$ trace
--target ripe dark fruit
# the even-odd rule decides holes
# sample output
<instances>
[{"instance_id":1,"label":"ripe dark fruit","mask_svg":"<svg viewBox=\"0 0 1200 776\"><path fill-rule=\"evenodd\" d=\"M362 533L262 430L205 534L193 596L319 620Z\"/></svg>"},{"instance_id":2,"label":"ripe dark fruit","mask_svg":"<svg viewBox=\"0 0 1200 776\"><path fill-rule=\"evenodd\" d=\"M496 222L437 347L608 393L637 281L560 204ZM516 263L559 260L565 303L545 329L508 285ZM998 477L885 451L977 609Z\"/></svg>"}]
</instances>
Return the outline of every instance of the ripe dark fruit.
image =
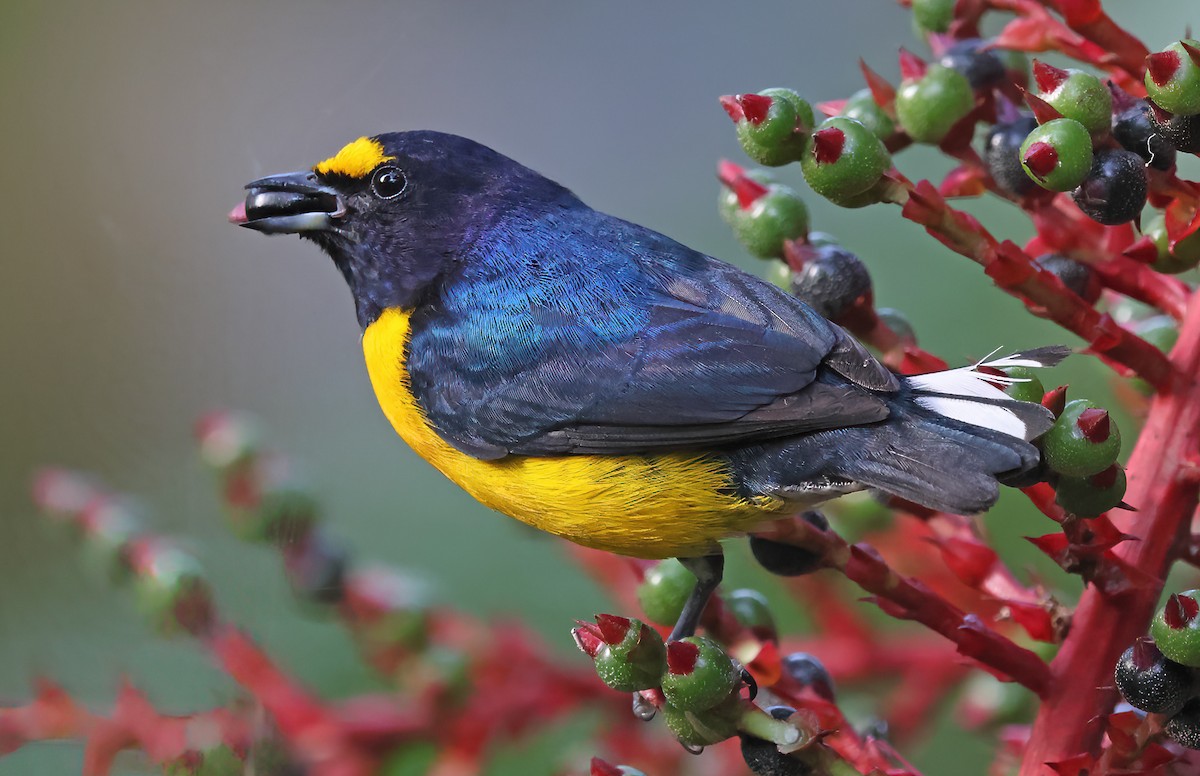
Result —
<instances>
[{"instance_id":1,"label":"ripe dark fruit","mask_svg":"<svg viewBox=\"0 0 1200 776\"><path fill-rule=\"evenodd\" d=\"M1082 211L1100 224L1113 225L1129 222L1140 214L1147 200L1148 186L1142 158L1133 152L1122 150L1102 150L1095 154L1091 167L1086 179L1071 195Z\"/></svg>"},{"instance_id":2,"label":"ripe dark fruit","mask_svg":"<svg viewBox=\"0 0 1200 776\"><path fill-rule=\"evenodd\" d=\"M793 274L791 281L792 293L807 303L824 317L836 320L857 301L872 290L871 278L865 264L855 255L835 244L805 249L803 256L803 266Z\"/></svg>"},{"instance_id":3,"label":"ripe dark fruit","mask_svg":"<svg viewBox=\"0 0 1200 776\"><path fill-rule=\"evenodd\" d=\"M1175 165L1177 153L1175 148L1156 128L1150 117L1150 107L1145 100L1140 100L1135 104L1114 115L1112 123L1112 135L1125 150L1136 153L1152 168L1164 171L1170 170Z\"/></svg>"},{"instance_id":4,"label":"ripe dark fruit","mask_svg":"<svg viewBox=\"0 0 1200 776\"><path fill-rule=\"evenodd\" d=\"M1200 153L1200 114L1187 116L1181 115L1174 115L1158 110L1152 109L1151 114L1152 120L1160 134L1178 150L1187 153Z\"/></svg>"},{"instance_id":5,"label":"ripe dark fruit","mask_svg":"<svg viewBox=\"0 0 1200 776\"><path fill-rule=\"evenodd\" d=\"M939 59L939 64L952 69L964 75L973 89L989 89L1001 83L1005 76L1005 65L994 51L983 49L985 42L977 37L959 41L946 50Z\"/></svg>"},{"instance_id":6,"label":"ripe dark fruit","mask_svg":"<svg viewBox=\"0 0 1200 776\"><path fill-rule=\"evenodd\" d=\"M775 743L746 734L740 734L741 752L748 768L757 776L808 776L814 772L811 766L799 759L781 753ZM777 720L787 720L796 710L787 706L772 706L764 710Z\"/></svg>"},{"instance_id":7,"label":"ripe dark fruit","mask_svg":"<svg viewBox=\"0 0 1200 776\"><path fill-rule=\"evenodd\" d=\"M1192 671L1167 659L1150 639L1143 637L1125 651L1119 659L1114 672L1116 684L1124 699L1133 706L1147 712L1171 715L1180 710L1190 698L1195 687L1195 679Z\"/></svg>"},{"instance_id":8,"label":"ripe dark fruit","mask_svg":"<svg viewBox=\"0 0 1200 776\"><path fill-rule=\"evenodd\" d=\"M984 142L984 151L983 155L989 171L998 186L1011 195L1021 196L1034 189L1036 185L1025 172L1021 165L1020 148L1026 137L1038 126L1036 120L1031 116L1021 116L1013 121L994 125L989 131Z\"/></svg>"},{"instance_id":9,"label":"ripe dark fruit","mask_svg":"<svg viewBox=\"0 0 1200 776\"><path fill-rule=\"evenodd\" d=\"M784 657L782 664L784 673L802 687L809 687L820 697L832 703L835 699L835 687L832 677L821 661L811 654L800 652L794 652Z\"/></svg>"},{"instance_id":10,"label":"ripe dark fruit","mask_svg":"<svg viewBox=\"0 0 1200 776\"><path fill-rule=\"evenodd\" d=\"M1181 746L1189 749L1200 750L1200 699L1190 701L1163 726L1166 735Z\"/></svg>"},{"instance_id":11,"label":"ripe dark fruit","mask_svg":"<svg viewBox=\"0 0 1200 776\"><path fill-rule=\"evenodd\" d=\"M798 576L810 573L821 568L821 557L816 553L791 545L751 536L749 541L752 552L757 562L770 573L782 576ZM828 530L829 524L823 514L817 511L808 511L802 516L806 521L822 530Z\"/></svg>"},{"instance_id":12,"label":"ripe dark fruit","mask_svg":"<svg viewBox=\"0 0 1200 776\"><path fill-rule=\"evenodd\" d=\"M1043 269L1058 277L1066 287L1089 303L1097 302L1102 291L1102 285L1091 268L1084 264L1058 254L1044 254L1035 258L1035 263Z\"/></svg>"}]
</instances>

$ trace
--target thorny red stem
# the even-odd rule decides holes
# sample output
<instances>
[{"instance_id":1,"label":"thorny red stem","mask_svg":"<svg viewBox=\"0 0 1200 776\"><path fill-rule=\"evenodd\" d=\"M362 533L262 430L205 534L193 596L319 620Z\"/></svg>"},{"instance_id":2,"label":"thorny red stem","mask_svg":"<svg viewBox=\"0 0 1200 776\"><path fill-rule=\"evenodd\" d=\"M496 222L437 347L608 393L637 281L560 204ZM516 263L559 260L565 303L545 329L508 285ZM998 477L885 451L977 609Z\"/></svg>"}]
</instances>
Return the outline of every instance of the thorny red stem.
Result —
<instances>
[{"instance_id":1,"label":"thorny red stem","mask_svg":"<svg viewBox=\"0 0 1200 776\"><path fill-rule=\"evenodd\" d=\"M1189 546L1191 521L1200 493L1200 482L1180 474L1200 446L1200 298L1193 298L1170 359L1181 377L1170 390L1155 397L1127 467L1128 489L1125 500L1139 510L1112 518L1118 529L1141 539L1121 544L1112 550L1118 558L1153 579L1164 579L1171 563ZM1045 771L1042 764L1061 760L1081 752L1096 753L1104 730L1103 710L1111 708L1117 695L1111 685L1111 671L1119 654L1146 630L1159 597L1160 586L1135 586L1120 595L1107 595L1092 585L1086 589L1075 612L1074 626L1050 667L1052 678L1032 730L1021 771L1022 776L1041 776Z\"/></svg>"},{"instance_id":2,"label":"thorny red stem","mask_svg":"<svg viewBox=\"0 0 1200 776\"><path fill-rule=\"evenodd\" d=\"M917 621L952 641L963 655L976 660L1040 695L1046 691L1049 674L1046 664L1032 652L1019 646L990 628L974 615L963 612L917 580L901 576L892 570L875 549L865 544L850 545L834 533L821 531L801 518L777 522L755 534L772 540L796 545L820 553L826 566L837 570L875 596L883 609L892 616Z\"/></svg>"}]
</instances>

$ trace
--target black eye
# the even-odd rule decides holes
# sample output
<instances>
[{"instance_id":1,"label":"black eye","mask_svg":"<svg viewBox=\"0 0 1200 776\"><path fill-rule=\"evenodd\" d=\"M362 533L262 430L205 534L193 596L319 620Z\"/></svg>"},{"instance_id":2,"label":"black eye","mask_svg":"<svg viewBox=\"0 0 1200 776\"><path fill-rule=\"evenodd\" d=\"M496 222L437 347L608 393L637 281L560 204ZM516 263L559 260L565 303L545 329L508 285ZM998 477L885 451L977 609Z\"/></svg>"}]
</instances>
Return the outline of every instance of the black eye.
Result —
<instances>
[{"instance_id":1,"label":"black eye","mask_svg":"<svg viewBox=\"0 0 1200 776\"><path fill-rule=\"evenodd\" d=\"M385 200L394 198L400 195L406 187L407 180L402 171L395 167L387 166L378 169L374 172L371 182L371 188L375 196Z\"/></svg>"}]
</instances>

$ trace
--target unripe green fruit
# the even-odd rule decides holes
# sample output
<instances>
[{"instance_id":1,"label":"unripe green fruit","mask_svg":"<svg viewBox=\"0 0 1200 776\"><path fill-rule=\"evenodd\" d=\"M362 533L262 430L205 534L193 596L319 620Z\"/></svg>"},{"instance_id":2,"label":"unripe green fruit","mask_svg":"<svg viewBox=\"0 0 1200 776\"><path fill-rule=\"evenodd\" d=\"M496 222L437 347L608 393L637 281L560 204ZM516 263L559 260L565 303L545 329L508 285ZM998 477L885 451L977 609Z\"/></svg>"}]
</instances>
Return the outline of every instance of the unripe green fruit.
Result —
<instances>
[{"instance_id":1,"label":"unripe green fruit","mask_svg":"<svg viewBox=\"0 0 1200 776\"><path fill-rule=\"evenodd\" d=\"M1116 424L1099 407L1089 400L1078 399L1068 403L1052 427L1042 438L1043 457L1049 467L1059 474L1070 477L1085 477L1097 474L1114 464L1121 448L1121 436Z\"/></svg>"},{"instance_id":2,"label":"unripe green fruit","mask_svg":"<svg viewBox=\"0 0 1200 776\"><path fill-rule=\"evenodd\" d=\"M1152 622L1150 631L1157 647L1166 658L1182 665L1195 668L1200 666L1200 605L1197 601L1200 590L1188 590L1169 597L1165 605L1158 610Z\"/></svg>"},{"instance_id":3,"label":"unripe green fruit","mask_svg":"<svg viewBox=\"0 0 1200 776\"><path fill-rule=\"evenodd\" d=\"M1011 384L1005 387L1005 392L1011 398L1021 401L1040 403L1045 393L1044 386L1034 371L1025 367L1012 367L1003 371L1010 377L1025 381Z\"/></svg>"},{"instance_id":4,"label":"unripe green fruit","mask_svg":"<svg viewBox=\"0 0 1200 776\"><path fill-rule=\"evenodd\" d=\"M735 220L744 212L736 190L726 185L721 185L718 200L718 212L724 221L732 226ZM770 173L762 169L750 169L743 172L745 177L769 189L775 182Z\"/></svg>"},{"instance_id":5,"label":"unripe green fruit","mask_svg":"<svg viewBox=\"0 0 1200 776\"><path fill-rule=\"evenodd\" d=\"M779 166L799 160L804 152L809 133L814 125L814 116L811 106L791 89L771 88L757 93L756 97L769 98L770 103L764 114L755 116L753 121L749 116L736 121L736 130L739 141L747 155L756 162L768 166Z\"/></svg>"},{"instance_id":6,"label":"unripe green fruit","mask_svg":"<svg viewBox=\"0 0 1200 776\"><path fill-rule=\"evenodd\" d=\"M714 707L697 711L679 708L669 703L662 708L663 719L667 726L682 743L691 746L705 746L718 743L731 737L737 733L738 723L744 710L742 700L734 695Z\"/></svg>"},{"instance_id":7,"label":"unripe green fruit","mask_svg":"<svg viewBox=\"0 0 1200 776\"><path fill-rule=\"evenodd\" d=\"M170 634L182 631L195 634L202 632L211 624L212 613L210 589L198 562L189 555L173 547L158 546L144 552L141 562L135 563L137 570L134 587L139 607L161 633Z\"/></svg>"},{"instance_id":8,"label":"unripe green fruit","mask_svg":"<svg viewBox=\"0 0 1200 776\"><path fill-rule=\"evenodd\" d=\"M912 11L915 22L922 29L929 32L943 33L947 31L954 18L955 0L912 0Z\"/></svg>"},{"instance_id":9,"label":"unripe green fruit","mask_svg":"<svg viewBox=\"0 0 1200 776\"><path fill-rule=\"evenodd\" d=\"M783 256L784 241L804 238L808 231L809 219L807 207L794 190L784 185L774 184L769 187L769 191L757 199L739 213L734 215L731 222L735 235L750 253L761 258L777 258Z\"/></svg>"},{"instance_id":10,"label":"unripe green fruit","mask_svg":"<svg viewBox=\"0 0 1200 776\"><path fill-rule=\"evenodd\" d=\"M938 64L931 64L922 78L903 83L897 93L895 107L898 122L914 141L935 144L940 142L952 128L973 109L975 102L974 93L966 77L954 70Z\"/></svg>"},{"instance_id":11,"label":"unripe green fruit","mask_svg":"<svg viewBox=\"0 0 1200 776\"><path fill-rule=\"evenodd\" d=\"M1157 259L1152 265L1156 271L1171 274L1178 274L1194 268L1200 263L1200 231L1178 241L1171 249L1164 217L1159 213L1144 225L1143 234L1152 239L1157 250Z\"/></svg>"},{"instance_id":12,"label":"unripe green fruit","mask_svg":"<svg viewBox=\"0 0 1200 776\"><path fill-rule=\"evenodd\" d=\"M662 691L668 702L679 709L696 711L714 707L736 692L741 680L740 673L729 656L720 645L707 638L693 636L669 643L666 649L668 671L661 676Z\"/></svg>"},{"instance_id":13,"label":"unripe green fruit","mask_svg":"<svg viewBox=\"0 0 1200 776\"><path fill-rule=\"evenodd\" d=\"M1032 131L1021 146L1020 155L1023 169L1036 183L1049 190L1063 192L1076 188L1087 177L1093 158L1091 139L1086 128L1076 120L1063 118L1053 120L1041 125Z\"/></svg>"},{"instance_id":14,"label":"unripe green fruit","mask_svg":"<svg viewBox=\"0 0 1200 776\"><path fill-rule=\"evenodd\" d=\"M1041 62L1034 62L1034 76L1041 91L1040 97L1054 108L1065 118L1077 121L1093 136L1105 135L1111 128L1112 96L1106 85L1097 77L1081 70L1056 68Z\"/></svg>"},{"instance_id":15,"label":"unripe green fruit","mask_svg":"<svg viewBox=\"0 0 1200 776\"><path fill-rule=\"evenodd\" d=\"M740 624L749 629L759 638L775 640L779 634L766 597L755 589L737 589L723 596L725 605L734 615Z\"/></svg>"},{"instance_id":16,"label":"unripe green fruit","mask_svg":"<svg viewBox=\"0 0 1200 776\"><path fill-rule=\"evenodd\" d=\"M1124 497L1127 485L1124 471L1117 463L1096 475L1081 478L1061 477L1055 485L1056 501L1064 510L1079 517L1089 518L1098 516L1120 505Z\"/></svg>"},{"instance_id":17,"label":"unripe green fruit","mask_svg":"<svg viewBox=\"0 0 1200 776\"><path fill-rule=\"evenodd\" d=\"M843 117L833 117L825 121L814 131L808 152L804 155L801 164L805 178L814 191L832 201L852 201L872 188L891 167L890 155L879 139L860 122Z\"/></svg>"},{"instance_id":18,"label":"unripe green fruit","mask_svg":"<svg viewBox=\"0 0 1200 776\"><path fill-rule=\"evenodd\" d=\"M1170 44L1164 50L1149 57L1147 71L1144 80L1148 95L1153 102L1169 113L1186 116L1200 114L1200 41L1188 39Z\"/></svg>"},{"instance_id":19,"label":"unripe green fruit","mask_svg":"<svg viewBox=\"0 0 1200 776\"><path fill-rule=\"evenodd\" d=\"M869 89L864 88L849 97L843 107L840 115L860 122L881 140L885 140L895 133L895 122L877 102Z\"/></svg>"},{"instance_id":20,"label":"unripe green fruit","mask_svg":"<svg viewBox=\"0 0 1200 776\"><path fill-rule=\"evenodd\" d=\"M628 620L628 629L621 641L615 644L605 644L595 656L595 669L600 679L610 688L623 692L633 692L658 687L660 678L666 667L665 645L659 633L637 619ZM625 619L608 616L613 621L622 621Z\"/></svg>"},{"instance_id":21,"label":"unripe green fruit","mask_svg":"<svg viewBox=\"0 0 1200 776\"><path fill-rule=\"evenodd\" d=\"M666 626L674 625L681 613L684 605L696 582L696 577L674 558L662 561L647 571L644 578L637 591L638 599L643 611L651 622Z\"/></svg>"}]
</instances>

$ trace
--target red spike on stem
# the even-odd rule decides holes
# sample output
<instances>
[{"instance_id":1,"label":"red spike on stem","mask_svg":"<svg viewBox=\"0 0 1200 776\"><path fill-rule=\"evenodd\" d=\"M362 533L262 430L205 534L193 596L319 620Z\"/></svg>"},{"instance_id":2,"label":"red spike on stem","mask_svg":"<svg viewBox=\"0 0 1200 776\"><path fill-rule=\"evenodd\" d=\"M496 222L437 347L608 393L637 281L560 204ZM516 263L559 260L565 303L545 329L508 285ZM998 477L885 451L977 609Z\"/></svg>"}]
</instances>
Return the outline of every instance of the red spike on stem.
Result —
<instances>
[{"instance_id":1,"label":"red spike on stem","mask_svg":"<svg viewBox=\"0 0 1200 776\"><path fill-rule=\"evenodd\" d=\"M1048 409L1057 417L1061 415L1065 408L1068 385L1062 385L1046 393L1043 398L1042 405Z\"/></svg>"}]
</instances>

